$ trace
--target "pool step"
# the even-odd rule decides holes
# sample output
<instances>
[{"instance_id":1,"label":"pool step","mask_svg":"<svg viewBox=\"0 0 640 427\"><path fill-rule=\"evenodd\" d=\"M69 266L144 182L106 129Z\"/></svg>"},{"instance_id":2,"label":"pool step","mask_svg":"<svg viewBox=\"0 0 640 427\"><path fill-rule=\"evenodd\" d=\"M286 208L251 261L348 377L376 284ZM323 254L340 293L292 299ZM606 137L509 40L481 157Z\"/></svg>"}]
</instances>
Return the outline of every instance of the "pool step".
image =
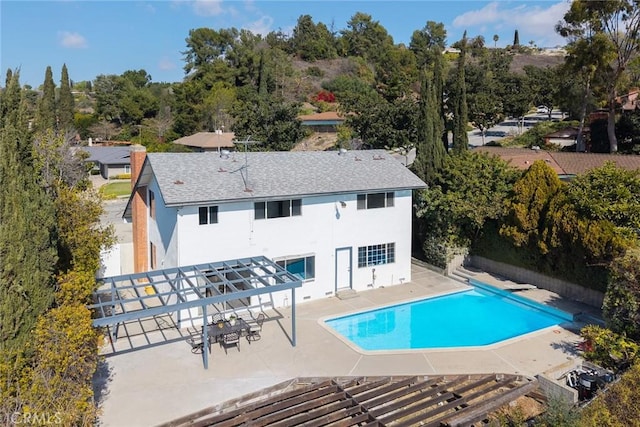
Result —
<instances>
[{"instance_id":1,"label":"pool step","mask_svg":"<svg viewBox=\"0 0 640 427\"><path fill-rule=\"evenodd\" d=\"M357 292L355 290L351 289L341 289L336 292L336 297L342 300L354 298L359 296Z\"/></svg>"}]
</instances>

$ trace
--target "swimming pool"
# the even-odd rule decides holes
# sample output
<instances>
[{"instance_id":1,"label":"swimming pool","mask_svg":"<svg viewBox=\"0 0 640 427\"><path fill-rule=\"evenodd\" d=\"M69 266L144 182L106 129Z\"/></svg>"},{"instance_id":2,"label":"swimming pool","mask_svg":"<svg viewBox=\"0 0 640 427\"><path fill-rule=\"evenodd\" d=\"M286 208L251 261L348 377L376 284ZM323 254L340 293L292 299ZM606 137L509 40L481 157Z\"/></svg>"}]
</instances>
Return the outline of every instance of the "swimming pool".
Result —
<instances>
[{"instance_id":1,"label":"swimming pool","mask_svg":"<svg viewBox=\"0 0 640 427\"><path fill-rule=\"evenodd\" d=\"M485 346L566 322L572 322L573 318L571 314L523 298L479 282L473 281L473 288L450 294L381 308L331 319L325 320L327 326L362 350L401 350Z\"/></svg>"}]
</instances>

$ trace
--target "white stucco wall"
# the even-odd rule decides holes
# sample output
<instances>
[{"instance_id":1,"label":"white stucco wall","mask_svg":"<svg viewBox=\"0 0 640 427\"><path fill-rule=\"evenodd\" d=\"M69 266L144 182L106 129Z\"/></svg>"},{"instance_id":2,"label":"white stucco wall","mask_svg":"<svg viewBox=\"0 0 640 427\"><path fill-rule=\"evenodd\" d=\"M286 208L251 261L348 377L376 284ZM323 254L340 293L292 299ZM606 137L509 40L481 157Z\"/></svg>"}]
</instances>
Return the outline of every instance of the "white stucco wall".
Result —
<instances>
[{"instance_id":1,"label":"white stucco wall","mask_svg":"<svg viewBox=\"0 0 640 427\"><path fill-rule=\"evenodd\" d=\"M334 295L336 290L336 248L351 248L351 261L352 289L357 290L400 284L411 280L411 191L395 191L394 207L363 210L357 210L357 194L309 197L302 200L302 216L254 220L254 202L239 202L218 205L218 224L199 225L198 206L185 206L177 209L164 207L156 185L152 183L149 187L156 194L156 220L149 220L149 238L157 247L158 269L184 265L189 265L262 255L274 260L307 256L315 256L315 278L304 282L302 288L296 289L296 302L302 302ZM358 268L358 246L395 243L395 263ZM279 307L291 305L291 293L287 291L269 296L254 297L251 303Z\"/></svg>"}]
</instances>

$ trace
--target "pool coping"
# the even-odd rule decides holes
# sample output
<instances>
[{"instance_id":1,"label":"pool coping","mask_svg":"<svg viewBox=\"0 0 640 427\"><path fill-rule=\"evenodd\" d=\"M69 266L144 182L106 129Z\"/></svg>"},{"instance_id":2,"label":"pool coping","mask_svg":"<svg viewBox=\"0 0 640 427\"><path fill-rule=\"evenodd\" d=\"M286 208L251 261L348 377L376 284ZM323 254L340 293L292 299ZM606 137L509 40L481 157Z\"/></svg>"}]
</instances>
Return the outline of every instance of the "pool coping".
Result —
<instances>
[{"instance_id":1,"label":"pool coping","mask_svg":"<svg viewBox=\"0 0 640 427\"><path fill-rule=\"evenodd\" d=\"M328 315L317 319L317 323L323 328L354 351L360 354L369 356L376 355L412 354L431 353L439 353L455 351L467 351L490 350L506 346L558 328L566 329L566 325L571 325L575 323L574 315L542 303L507 291L475 279L469 279L469 284L456 289L435 293L427 297L418 297L386 304L377 304L366 309L357 309L338 314ZM356 314L374 311L385 308L403 305L428 299L432 299L464 292L475 289L476 287L505 297L565 320L565 322L549 326L490 344L473 346L461 346L430 348L381 350L367 350L360 347L327 324L327 320L337 319L351 316Z\"/></svg>"}]
</instances>

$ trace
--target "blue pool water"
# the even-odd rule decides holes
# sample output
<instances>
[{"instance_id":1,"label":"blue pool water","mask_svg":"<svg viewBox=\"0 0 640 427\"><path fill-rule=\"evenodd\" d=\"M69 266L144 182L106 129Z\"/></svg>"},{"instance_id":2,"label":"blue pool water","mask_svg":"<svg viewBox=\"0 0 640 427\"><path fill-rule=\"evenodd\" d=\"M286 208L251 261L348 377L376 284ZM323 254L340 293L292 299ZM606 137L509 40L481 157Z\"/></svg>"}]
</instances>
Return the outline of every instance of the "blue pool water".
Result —
<instances>
[{"instance_id":1,"label":"blue pool water","mask_svg":"<svg viewBox=\"0 0 640 427\"><path fill-rule=\"evenodd\" d=\"M328 326L364 350L397 350L479 346L488 345L559 324L572 321L572 315L525 299L475 281L473 289L437 297L391 306L332 319L325 321Z\"/></svg>"}]
</instances>

